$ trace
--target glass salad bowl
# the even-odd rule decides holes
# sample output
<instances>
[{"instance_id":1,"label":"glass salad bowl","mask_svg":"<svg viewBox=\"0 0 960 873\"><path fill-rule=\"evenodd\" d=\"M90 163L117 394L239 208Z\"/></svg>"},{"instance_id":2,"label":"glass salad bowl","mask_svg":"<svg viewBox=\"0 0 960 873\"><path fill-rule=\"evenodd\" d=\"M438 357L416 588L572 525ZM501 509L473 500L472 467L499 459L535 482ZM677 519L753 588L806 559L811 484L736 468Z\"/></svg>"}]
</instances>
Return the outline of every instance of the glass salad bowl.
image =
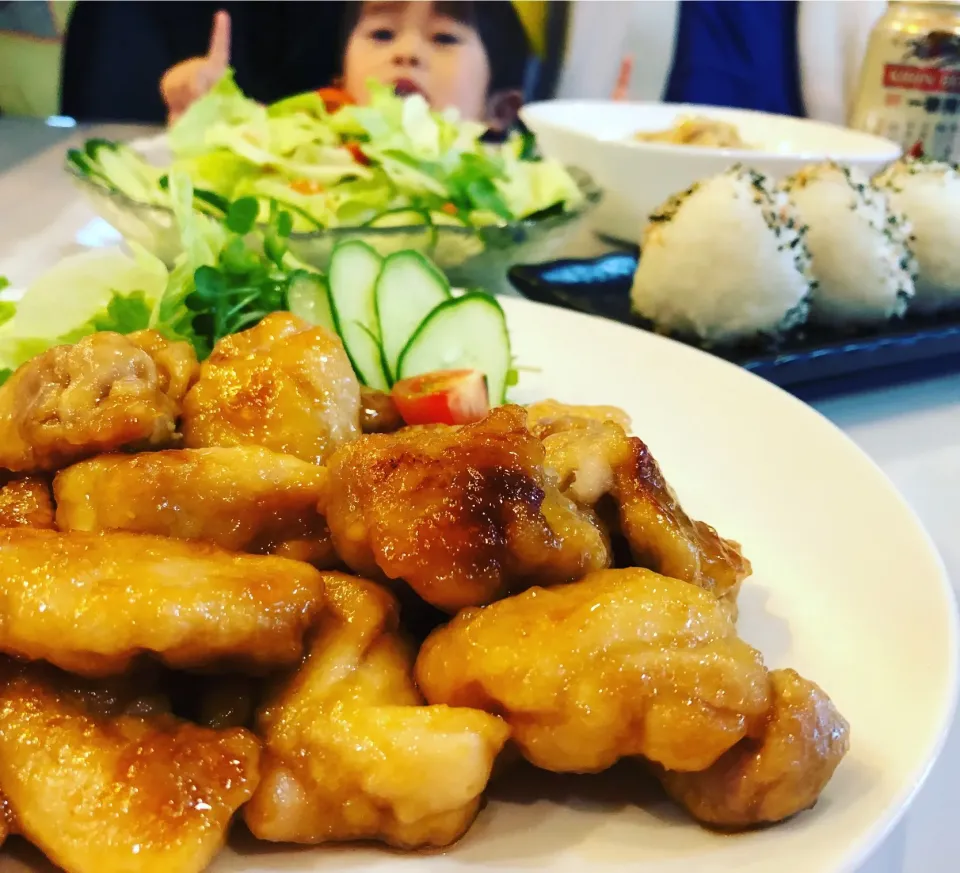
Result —
<instances>
[{"instance_id":1,"label":"glass salad bowl","mask_svg":"<svg viewBox=\"0 0 960 873\"><path fill-rule=\"evenodd\" d=\"M553 259L574 236L584 218L600 201L602 193L588 174L575 168L568 168L584 197L575 208L543 213L503 225L471 226L426 223L402 226L344 226L311 232L293 233L289 240L290 252L308 264L325 271L333 248L339 241L361 238L382 255L405 249L421 251L442 269L455 287L482 288L494 293L513 293L507 278L508 268L519 263L535 263ZM181 250L181 241L172 210L167 206L136 201L117 191L104 187L85 176L68 163L66 169L96 212L125 238L139 244L169 265Z\"/></svg>"}]
</instances>

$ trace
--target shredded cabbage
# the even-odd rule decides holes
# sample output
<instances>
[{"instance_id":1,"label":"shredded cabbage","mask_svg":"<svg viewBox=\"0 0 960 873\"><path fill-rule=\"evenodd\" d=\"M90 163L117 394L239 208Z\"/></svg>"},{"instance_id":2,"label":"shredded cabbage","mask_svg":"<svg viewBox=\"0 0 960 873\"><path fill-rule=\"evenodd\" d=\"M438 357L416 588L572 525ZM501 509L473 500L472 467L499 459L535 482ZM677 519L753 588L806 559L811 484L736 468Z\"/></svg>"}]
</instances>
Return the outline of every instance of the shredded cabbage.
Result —
<instances>
[{"instance_id":1,"label":"shredded cabbage","mask_svg":"<svg viewBox=\"0 0 960 873\"><path fill-rule=\"evenodd\" d=\"M265 107L243 96L229 71L210 93L193 104L170 131L169 141L176 160L168 171L188 174L196 188L230 202L242 196L268 197L292 208L296 231L367 223L387 211L414 210L427 214L441 212L455 222L470 225L511 222L550 208L573 208L583 199L580 189L564 167L555 161L530 158L526 140L517 135L501 146L482 143L483 125L462 120L455 110L433 111L421 95L400 98L388 87L371 83L369 106L346 105L331 114L317 93L300 94Z\"/></svg>"}]
</instances>

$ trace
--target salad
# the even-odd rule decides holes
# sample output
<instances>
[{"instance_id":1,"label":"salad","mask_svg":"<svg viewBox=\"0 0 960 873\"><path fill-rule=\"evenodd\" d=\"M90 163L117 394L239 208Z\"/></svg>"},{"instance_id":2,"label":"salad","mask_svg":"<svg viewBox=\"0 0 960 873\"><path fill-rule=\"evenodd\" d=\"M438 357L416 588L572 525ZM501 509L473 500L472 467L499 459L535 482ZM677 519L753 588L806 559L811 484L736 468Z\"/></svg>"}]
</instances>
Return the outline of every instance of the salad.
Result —
<instances>
[{"instance_id":1,"label":"salad","mask_svg":"<svg viewBox=\"0 0 960 873\"><path fill-rule=\"evenodd\" d=\"M504 312L493 296L480 292L455 293L442 273L420 253L404 250L383 258L361 241L346 241L335 247L326 275L298 261L286 247L294 219L275 202L268 204L266 224L256 228L262 205L255 197L240 198L226 205L222 222L192 209L197 197L187 174L173 172L167 188L183 248L172 269L133 242L130 255L117 251L94 251L66 258L34 283L18 300L0 299L0 384L19 366L46 349L104 329L125 334L151 327L170 339L190 342L202 361L220 338L250 328L271 311L287 310L309 322L338 333L360 381L371 389L391 391L410 423L436 422L457 423L482 417L490 406L505 402L507 388L516 381Z\"/></svg>"},{"instance_id":2,"label":"salad","mask_svg":"<svg viewBox=\"0 0 960 873\"><path fill-rule=\"evenodd\" d=\"M266 107L242 95L229 71L207 96L194 103L169 131L169 144L174 157L170 167L156 167L127 145L97 138L68 153L68 163L88 180L142 203L170 207L170 179L173 172L187 173L193 183L195 208L222 219L230 202L249 196L258 203L257 223L269 222L270 203L276 202L292 216L294 234L340 227L386 227L420 225L478 227L503 224L574 209L583 201L583 193L570 173L558 162L537 157L531 135L516 134L499 146L482 143L483 125L461 120L455 111L434 112L420 94L400 98L388 87L371 85L371 103L365 106L345 105L331 112L320 93L304 93Z\"/></svg>"}]
</instances>

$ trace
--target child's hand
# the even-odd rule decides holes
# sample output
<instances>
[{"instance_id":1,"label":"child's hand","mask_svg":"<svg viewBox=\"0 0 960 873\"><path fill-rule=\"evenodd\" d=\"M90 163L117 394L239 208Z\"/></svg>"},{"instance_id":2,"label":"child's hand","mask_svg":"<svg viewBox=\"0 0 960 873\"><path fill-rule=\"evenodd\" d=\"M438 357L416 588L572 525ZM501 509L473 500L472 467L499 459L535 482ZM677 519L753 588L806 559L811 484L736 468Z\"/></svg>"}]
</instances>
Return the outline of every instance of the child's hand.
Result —
<instances>
[{"instance_id":1,"label":"child's hand","mask_svg":"<svg viewBox=\"0 0 960 873\"><path fill-rule=\"evenodd\" d=\"M630 83L633 69L633 56L627 55L622 58L616 83L610 98L614 101L624 101L628 99Z\"/></svg>"},{"instance_id":2,"label":"child's hand","mask_svg":"<svg viewBox=\"0 0 960 873\"><path fill-rule=\"evenodd\" d=\"M168 110L168 122L172 124L195 101L206 94L228 69L230 56L230 17L226 11L218 11L214 18L208 51L206 56L187 59L168 69L161 79L160 90Z\"/></svg>"}]
</instances>

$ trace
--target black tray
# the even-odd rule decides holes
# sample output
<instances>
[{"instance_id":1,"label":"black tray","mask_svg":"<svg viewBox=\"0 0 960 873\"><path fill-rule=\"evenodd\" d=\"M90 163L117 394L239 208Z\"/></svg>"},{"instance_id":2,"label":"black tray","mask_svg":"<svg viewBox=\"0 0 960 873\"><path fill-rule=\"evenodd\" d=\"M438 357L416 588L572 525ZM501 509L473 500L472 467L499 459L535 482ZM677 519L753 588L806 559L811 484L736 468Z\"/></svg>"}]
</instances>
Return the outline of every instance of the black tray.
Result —
<instances>
[{"instance_id":1,"label":"black tray","mask_svg":"<svg viewBox=\"0 0 960 873\"><path fill-rule=\"evenodd\" d=\"M842 334L808 326L772 348L754 344L710 351L749 370L803 398L810 399L848 391L856 391L960 371L960 312L928 317L913 316L885 325L883 329ZM638 258L635 253L616 253L589 260L563 260L535 265L517 265L509 271L509 279L521 294L532 300L609 318L644 329L648 328L630 312L629 293Z\"/></svg>"}]
</instances>

